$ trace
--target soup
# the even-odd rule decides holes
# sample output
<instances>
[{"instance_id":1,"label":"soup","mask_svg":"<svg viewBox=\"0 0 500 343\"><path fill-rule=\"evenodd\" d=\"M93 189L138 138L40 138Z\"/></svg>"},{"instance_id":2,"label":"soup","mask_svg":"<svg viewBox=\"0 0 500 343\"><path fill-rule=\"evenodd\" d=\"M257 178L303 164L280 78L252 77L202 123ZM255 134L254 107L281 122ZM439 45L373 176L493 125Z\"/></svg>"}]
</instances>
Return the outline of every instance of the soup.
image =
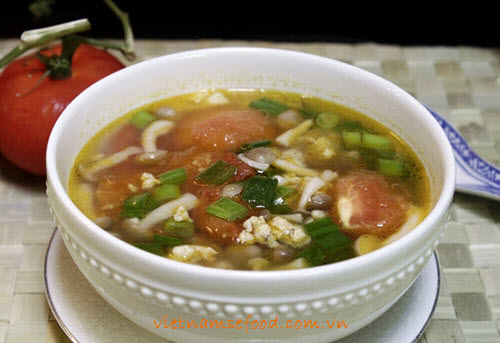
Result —
<instances>
[{"instance_id":1,"label":"soup","mask_svg":"<svg viewBox=\"0 0 500 343\"><path fill-rule=\"evenodd\" d=\"M391 243L416 227L429 211L430 187L424 168L414 152L395 134L377 122L354 110L316 97L279 91L239 90L208 90L167 98L135 110L112 123L88 142L77 157L69 180L69 194L78 207L101 228L141 249L173 260L219 268L250 270L283 270L310 267L333 263L365 254Z\"/></svg>"}]
</instances>

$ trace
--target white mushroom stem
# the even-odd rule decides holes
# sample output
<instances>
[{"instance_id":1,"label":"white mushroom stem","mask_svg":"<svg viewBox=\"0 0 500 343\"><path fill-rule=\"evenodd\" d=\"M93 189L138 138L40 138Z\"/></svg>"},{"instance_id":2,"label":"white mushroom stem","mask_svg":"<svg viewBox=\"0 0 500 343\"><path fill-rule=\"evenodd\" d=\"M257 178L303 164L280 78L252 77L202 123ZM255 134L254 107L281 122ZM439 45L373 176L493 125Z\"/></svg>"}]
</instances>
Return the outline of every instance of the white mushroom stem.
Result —
<instances>
[{"instance_id":1,"label":"white mushroom stem","mask_svg":"<svg viewBox=\"0 0 500 343\"><path fill-rule=\"evenodd\" d=\"M110 230L113 224L114 223L112 218L105 216L103 217L97 218L93 220L95 224L105 230Z\"/></svg>"},{"instance_id":2,"label":"white mushroom stem","mask_svg":"<svg viewBox=\"0 0 500 343\"><path fill-rule=\"evenodd\" d=\"M88 181L95 181L93 175L97 172L104 169L111 167L125 161L129 156L143 152L142 148L135 146L129 146L129 147L97 161L87 169L80 168L80 172L84 179Z\"/></svg>"},{"instance_id":3,"label":"white mushroom stem","mask_svg":"<svg viewBox=\"0 0 500 343\"><path fill-rule=\"evenodd\" d=\"M122 222L122 226L128 237L135 241L146 241L152 239L153 233L151 228L143 228L140 224L140 219L135 217L126 219Z\"/></svg>"},{"instance_id":4,"label":"white mushroom stem","mask_svg":"<svg viewBox=\"0 0 500 343\"><path fill-rule=\"evenodd\" d=\"M300 269L309 267L309 264L305 258L301 257L300 257L286 264L275 267L270 270L287 270Z\"/></svg>"},{"instance_id":5,"label":"white mushroom stem","mask_svg":"<svg viewBox=\"0 0 500 343\"><path fill-rule=\"evenodd\" d=\"M278 180L278 186L280 186L285 185L288 181L287 179L282 176L278 175L274 175L273 178L276 178L274 179Z\"/></svg>"},{"instance_id":6,"label":"white mushroom stem","mask_svg":"<svg viewBox=\"0 0 500 343\"><path fill-rule=\"evenodd\" d=\"M304 121L297 126L291 129L286 131L282 134L276 138L276 142L281 145L285 147L289 147L293 141L304 133L312 127L313 123L314 122L310 119Z\"/></svg>"},{"instance_id":7,"label":"white mushroom stem","mask_svg":"<svg viewBox=\"0 0 500 343\"><path fill-rule=\"evenodd\" d=\"M308 202L311 197L315 193L320 189L326 185L325 181L318 177L312 177L314 178L310 179L304 188L298 206L298 211L304 211L306 210L306 206Z\"/></svg>"},{"instance_id":8,"label":"white mushroom stem","mask_svg":"<svg viewBox=\"0 0 500 343\"><path fill-rule=\"evenodd\" d=\"M166 120L157 120L148 125L144 130L142 134L141 141L143 148L145 152L151 152L157 150L156 143L157 138L162 135L166 134L171 131L174 124L173 122Z\"/></svg>"},{"instance_id":9,"label":"white mushroom stem","mask_svg":"<svg viewBox=\"0 0 500 343\"><path fill-rule=\"evenodd\" d=\"M411 231L420 223L423 218L423 212L419 209L413 206L409 211L410 214L406 222L401 226L400 230L389 237L383 242L383 245L387 245L399 239L407 234Z\"/></svg>"},{"instance_id":10,"label":"white mushroom stem","mask_svg":"<svg viewBox=\"0 0 500 343\"><path fill-rule=\"evenodd\" d=\"M194 208L198 203L198 198L190 193L185 193L179 198L168 202L160 206L149 213L143 219L139 221L138 225L145 229L149 228L160 222L172 217L179 206L185 206L188 211Z\"/></svg>"},{"instance_id":11,"label":"white mushroom stem","mask_svg":"<svg viewBox=\"0 0 500 343\"><path fill-rule=\"evenodd\" d=\"M351 228L350 224L350 220L352 216L354 210L352 202L350 198L345 196L343 197L339 197L337 200L337 208L339 216L344 228Z\"/></svg>"},{"instance_id":12,"label":"white mushroom stem","mask_svg":"<svg viewBox=\"0 0 500 343\"><path fill-rule=\"evenodd\" d=\"M298 111L291 109L283 112L278 115L277 118L278 125L285 128L289 128L298 125L302 119L302 116Z\"/></svg>"},{"instance_id":13,"label":"white mushroom stem","mask_svg":"<svg viewBox=\"0 0 500 343\"><path fill-rule=\"evenodd\" d=\"M160 118L169 118L174 117L177 113L174 109L166 106L158 108L155 112L156 116Z\"/></svg>"},{"instance_id":14,"label":"white mushroom stem","mask_svg":"<svg viewBox=\"0 0 500 343\"><path fill-rule=\"evenodd\" d=\"M217 93L212 94L207 100L209 103L214 104L228 104L229 102L229 100L221 93L217 92Z\"/></svg>"},{"instance_id":15,"label":"white mushroom stem","mask_svg":"<svg viewBox=\"0 0 500 343\"><path fill-rule=\"evenodd\" d=\"M228 184L222 188L222 195L223 197L232 198L238 195L243 191L243 187L239 184L235 183L230 183L232 184Z\"/></svg>"},{"instance_id":16,"label":"white mushroom stem","mask_svg":"<svg viewBox=\"0 0 500 343\"><path fill-rule=\"evenodd\" d=\"M258 162L248 158L243 154L239 154L238 157L241 161L247 164L251 167L259 170L264 171L268 168L269 168L269 164L267 163Z\"/></svg>"},{"instance_id":17,"label":"white mushroom stem","mask_svg":"<svg viewBox=\"0 0 500 343\"><path fill-rule=\"evenodd\" d=\"M306 167L300 166L296 164L286 160L280 159L275 159L271 164L276 167L285 171L293 173L299 176L317 176L318 174L319 173L314 170Z\"/></svg>"},{"instance_id":18,"label":"white mushroom stem","mask_svg":"<svg viewBox=\"0 0 500 343\"><path fill-rule=\"evenodd\" d=\"M338 173L327 169L322 172L321 177L324 181L329 182L330 182L338 178Z\"/></svg>"}]
</instances>

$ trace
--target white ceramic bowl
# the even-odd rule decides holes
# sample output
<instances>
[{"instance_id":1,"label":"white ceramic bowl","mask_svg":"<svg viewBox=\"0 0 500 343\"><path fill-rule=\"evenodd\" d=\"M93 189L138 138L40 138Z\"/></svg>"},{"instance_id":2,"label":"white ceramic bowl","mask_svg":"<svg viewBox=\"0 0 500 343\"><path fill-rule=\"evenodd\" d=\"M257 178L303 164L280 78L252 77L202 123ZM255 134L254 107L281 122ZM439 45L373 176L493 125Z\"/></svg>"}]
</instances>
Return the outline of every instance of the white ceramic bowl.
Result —
<instances>
[{"instance_id":1,"label":"white ceramic bowl","mask_svg":"<svg viewBox=\"0 0 500 343\"><path fill-rule=\"evenodd\" d=\"M82 272L103 298L129 319L159 335L180 342L245 342L249 341L296 342L328 342L354 332L379 316L393 304L415 280L435 248L445 222L454 190L455 166L451 148L445 135L426 109L406 92L384 79L344 63L312 55L289 51L254 48L221 48L185 52L153 59L137 64L115 73L88 88L69 105L57 122L50 137L47 152L47 192L54 217L70 254ZM277 89L310 94L338 102L361 111L385 124L406 140L422 159L431 178L432 198L432 211L416 229L395 243L366 255L335 264L301 270L266 272L220 270L181 263L149 254L118 239L98 227L81 213L68 197L67 190L68 177L75 158L85 143L106 124L134 108L164 97L207 88L250 88ZM278 326L295 325L296 320L317 320L321 328L297 329L252 329L257 325L271 324L278 316ZM202 323L202 319L232 321L235 328L186 329L187 321ZM326 321L344 320L348 328L328 329ZM164 327L164 317L169 321L182 318L176 329Z\"/></svg>"}]
</instances>

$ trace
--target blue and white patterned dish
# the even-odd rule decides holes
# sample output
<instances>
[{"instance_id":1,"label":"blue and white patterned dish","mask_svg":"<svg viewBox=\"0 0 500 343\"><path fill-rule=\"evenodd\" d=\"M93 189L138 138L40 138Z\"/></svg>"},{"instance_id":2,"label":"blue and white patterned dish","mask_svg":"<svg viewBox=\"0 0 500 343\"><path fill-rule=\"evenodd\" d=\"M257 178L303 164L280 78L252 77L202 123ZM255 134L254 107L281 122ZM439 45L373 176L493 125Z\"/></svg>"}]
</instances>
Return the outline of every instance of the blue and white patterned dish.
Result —
<instances>
[{"instance_id":1,"label":"blue and white patterned dish","mask_svg":"<svg viewBox=\"0 0 500 343\"><path fill-rule=\"evenodd\" d=\"M450 142L453 149L457 167L456 182L456 191L489 198L495 200L500 200L500 169L484 160L470 147L466 141L445 119L429 108L427 108L443 129Z\"/></svg>"}]
</instances>

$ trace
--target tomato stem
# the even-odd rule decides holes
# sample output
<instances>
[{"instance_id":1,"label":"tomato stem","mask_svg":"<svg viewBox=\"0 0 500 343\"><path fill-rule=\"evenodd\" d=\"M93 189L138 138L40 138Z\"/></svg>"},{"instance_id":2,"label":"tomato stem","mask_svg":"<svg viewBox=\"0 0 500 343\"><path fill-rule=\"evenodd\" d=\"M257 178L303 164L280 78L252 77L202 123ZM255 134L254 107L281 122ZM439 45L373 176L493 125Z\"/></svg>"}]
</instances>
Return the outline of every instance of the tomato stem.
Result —
<instances>
[{"instance_id":1,"label":"tomato stem","mask_svg":"<svg viewBox=\"0 0 500 343\"><path fill-rule=\"evenodd\" d=\"M44 28L25 31L21 36L21 42L6 55L0 59L0 68L6 65L25 52L33 48L43 45L48 42L62 37L71 34L86 31L90 29L90 22L86 18Z\"/></svg>"},{"instance_id":2,"label":"tomato stem","mask_svg":"<svg viewBox=\"0 0 500 343\"><path fill-rule=\"evenodd\" d=\"M122 24L124 32L124 41L120 48L113 48L115 49L119 49L129 61L135 59L134 46L134 38L132 28L129 19L128 13L121 10L116 6L112 0L103 0L110 8L120 20Z\"/></svg>"},{"instance_id":3,"label":"tomato stem","mask_svg":"<svg viewBox=\"0 0 500 343\"><path fill-rule=\"evenodd\" d=\"M44 28L25 31L21 36L21 42L4 56L0 60L0 69L25 52L33 48L41 46L51 41L73 34L90 30L90 23L86 18ZM112 0L103 0L106 4L115 14L120 20L123 26L125 38L123 44L108 42L86 37L79 36L78 40L82 43L87 43L93 45L120 51L126 59L131 60L135 58L133 38L133 34L129 19L128 13L124 12L117 7Z\"/></svg>"}]
</instances>

